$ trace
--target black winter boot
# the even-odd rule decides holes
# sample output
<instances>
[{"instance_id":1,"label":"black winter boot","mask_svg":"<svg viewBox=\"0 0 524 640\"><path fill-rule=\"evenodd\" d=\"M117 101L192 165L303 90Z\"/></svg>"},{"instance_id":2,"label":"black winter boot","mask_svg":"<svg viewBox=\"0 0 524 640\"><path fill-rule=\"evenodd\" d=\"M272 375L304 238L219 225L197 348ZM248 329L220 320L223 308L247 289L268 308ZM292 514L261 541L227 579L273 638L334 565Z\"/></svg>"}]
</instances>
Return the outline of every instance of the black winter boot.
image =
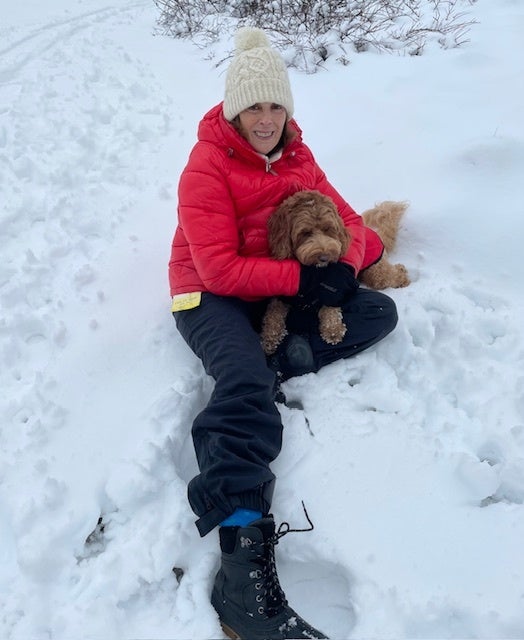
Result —
<instances>
[{"instance_id":1,"label":"black winter boot","mask_svg":"<svg viewBox=\"0 0 524 640\"><path fill-rule=\"evenodd\" d=\"M274 640L307 638L312 639L323 639L327 637L306 622L288 605L284 592L279 583L275 563L274 547L280 538L291 530L285 522L276 533L272 515L258 520L245 527L221 527L220 532L220 540L222 552L222 565L216 576L211 601L218 614L225 633L234 640Z\"/></svg>"},{"instance_id":2,"label":"black winter boot","mask_svg":"<svg viewBox=\"0 0 524 640\"><path fill-rule=\"evenodd\" d=\"M274 354L268 357L268 365L277 375L280 381L284 381L292 377L299 376L309 373L316 370L313 352L310 343L304 336L296 334L289 334L279 346Z\"/></svg>"}]
</instances>

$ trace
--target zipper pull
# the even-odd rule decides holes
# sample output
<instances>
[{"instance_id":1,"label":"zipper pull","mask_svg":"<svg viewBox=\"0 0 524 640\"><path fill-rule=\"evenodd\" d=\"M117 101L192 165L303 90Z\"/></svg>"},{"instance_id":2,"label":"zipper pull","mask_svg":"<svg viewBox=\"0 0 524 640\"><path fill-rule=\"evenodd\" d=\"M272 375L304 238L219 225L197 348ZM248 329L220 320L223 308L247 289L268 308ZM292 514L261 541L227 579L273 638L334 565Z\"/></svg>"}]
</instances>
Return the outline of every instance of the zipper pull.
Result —
<instances>
[{"instance_id":1,"label":"zipper pull","mask_svg":"<svg viewBox=\"0 0 524 640\"><path fill-rule=\"evenodd\" d=\"M266 158L266 173L270 173L275 176L278 175L273 169L271 164L268 158Z\"/></svg>"}]
</instances>

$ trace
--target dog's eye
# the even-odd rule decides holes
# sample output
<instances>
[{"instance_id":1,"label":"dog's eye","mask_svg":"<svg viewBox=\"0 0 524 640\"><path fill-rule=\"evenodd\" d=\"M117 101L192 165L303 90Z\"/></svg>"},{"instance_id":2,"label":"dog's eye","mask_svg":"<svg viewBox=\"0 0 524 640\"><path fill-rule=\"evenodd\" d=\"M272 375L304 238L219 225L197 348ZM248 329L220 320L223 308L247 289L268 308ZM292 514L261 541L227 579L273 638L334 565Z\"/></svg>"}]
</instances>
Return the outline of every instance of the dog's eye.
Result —
<instances>
[{"instance_id":1,"label":"dog's eye","mask_svg":"<svg viewBox=\"0 0 524 640\"><path fill-rule=\"evenodd\" d=\"M310 231L302 231L298 234L297 238L298 242L302 242L304 241L312 235L312 232Z\"/></svg>"}]
</instances>

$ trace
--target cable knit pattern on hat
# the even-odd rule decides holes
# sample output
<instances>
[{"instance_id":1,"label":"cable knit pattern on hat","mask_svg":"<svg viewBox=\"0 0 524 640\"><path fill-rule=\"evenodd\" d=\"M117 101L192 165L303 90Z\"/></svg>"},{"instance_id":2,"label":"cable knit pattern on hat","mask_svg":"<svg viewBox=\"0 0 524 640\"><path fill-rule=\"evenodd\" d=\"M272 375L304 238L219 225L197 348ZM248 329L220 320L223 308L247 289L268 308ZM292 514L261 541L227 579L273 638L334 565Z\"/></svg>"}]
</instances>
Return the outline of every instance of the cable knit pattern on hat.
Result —
<instances>
[{"instance_id":1,"label":"cable knit pattern on hat","mask_svg":"<svg viewBox=\"0 0 524 640\"><path fill-rule=\"evenodd\" d=\"M240 112L256 103L267 102L280 104L286 109L288 120L293 116L294 107L287 69L283 59L279 53L271 48L269 41L263 30L250 27L243 27L237 31L235 38L236 51L226 76L225 93L223 107L224 115L227 120L233 120Z\"/></svg>"}]
</instances>

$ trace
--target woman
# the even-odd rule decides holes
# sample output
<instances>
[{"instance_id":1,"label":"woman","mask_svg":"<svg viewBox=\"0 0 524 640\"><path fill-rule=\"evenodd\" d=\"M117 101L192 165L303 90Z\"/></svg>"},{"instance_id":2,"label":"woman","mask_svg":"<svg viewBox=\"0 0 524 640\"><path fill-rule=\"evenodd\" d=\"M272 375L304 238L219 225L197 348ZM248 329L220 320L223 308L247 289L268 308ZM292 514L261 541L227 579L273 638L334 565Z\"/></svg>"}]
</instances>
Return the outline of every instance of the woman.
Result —
<instances>
[{"instance_id":1,"label":"woman","mask_svg":"<svg viewBox=\"0 0 524 640\"><path fill-rule=\"evenodd\" d=\"M188 496L202 537L219 524L222 561L211 596L225 632L233 638L324 638L289 607L278 582L272 549L279 538L270 510L275 478L269 466L281 450L282 424L275 402L276 374L282 379L317 370L326 364L354 354L377 342L393 329L398 319L393 301L381 293L358 288L357 274L380 258L383 248L377 234L363 226L362 220L330 184L302 139L300 130L293 118L293 101L286 66L260 29L242 28L236 35L236 52L227 73L224 101L206 113L199 126L198 139L179 182L178 226L173 241L169 272L174 315L179 331L216 383L209 405L194 420L192 432L200 473L189 483ZM324 268L306 267L291 259L278 261L269 257L266 226L268 217L285 198L303 189L316 189L333 199L353 241L341 262ZM300 302L287 321L290 334L270 362L266 361L257 331L269 297L289 295ZM323 342L304 307L316 304L342 307L345 323L352 328L336 347Z\"/></svg>"}]
</instances>

